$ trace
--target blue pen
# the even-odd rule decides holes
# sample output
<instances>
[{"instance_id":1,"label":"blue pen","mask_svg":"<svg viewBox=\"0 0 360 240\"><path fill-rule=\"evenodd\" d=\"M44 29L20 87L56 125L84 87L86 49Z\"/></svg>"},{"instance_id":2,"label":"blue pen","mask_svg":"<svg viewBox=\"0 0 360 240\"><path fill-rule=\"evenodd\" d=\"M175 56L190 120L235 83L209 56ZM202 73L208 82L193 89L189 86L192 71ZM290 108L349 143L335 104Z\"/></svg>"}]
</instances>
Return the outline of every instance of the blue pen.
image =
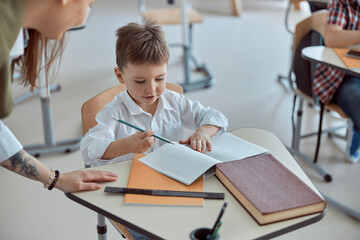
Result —
<instances>
[{"instance_id":1,"label":"blue pen","mask_svg":"<svg viewBox=\"0 0 360 240\"><path fill-rule=\"evenodd\" d=\"M117 118L113 117L113 119L128 126L129 126L142 132L146 132L147 131L143 129L132 124ZM165 138L155 134L153 135L156 139L157 138L168 143L173 144L175 144L171 142L171 141Z\"/></svg>"}]
</instances>

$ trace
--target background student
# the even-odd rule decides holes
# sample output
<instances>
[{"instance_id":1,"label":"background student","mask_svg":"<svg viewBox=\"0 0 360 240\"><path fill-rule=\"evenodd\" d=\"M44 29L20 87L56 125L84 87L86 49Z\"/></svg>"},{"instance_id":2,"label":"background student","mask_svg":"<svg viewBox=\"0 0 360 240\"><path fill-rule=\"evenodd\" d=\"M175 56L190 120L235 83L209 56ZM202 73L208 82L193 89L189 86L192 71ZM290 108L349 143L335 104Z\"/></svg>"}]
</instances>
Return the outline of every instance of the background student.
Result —
<instances>
[{"instance_id":1,"label":"background student","mask_svg":"<svg viewBox=\"0 0 360 240\"><path fill-rule=\"evenodd\" d=\"M346 74L340 70L338 70L321 65L315 70L315 78L313 86L314 93L319 96L319 100L325 104L332 102L338 104L341 108L353 122L353 131L351 144L347 150L348 159L355 163L359 161L360 157L360 79L351 75ZM360 43L360 2L357 0L331 0L328 6L329 12L324 37L325 45L329 47L345 47Z\"/></svg>"},{"instance_id":2,"label":"background student","mask_svg":"<svg viewBox=\"0 0 360 240\"><path fill-rule=\"evenodd\" d=\"M100 189L101 185L96 182L115 181L117 177L116 175L108 172L92 171L75 171L67 173L61 173L51 170L39 161L26 152L21 144L6 126L1 119L6 117L12 112L13 102L11 87L12 81L12 73L10 65L11 60L17 58L17 62L21 65L22 80L23 85L30 85L36 88L36 79L40 68L42 55L44 51L48 53L49 58L47 63L49 67L57 56L61 54L62 50L62 40L65 31L70 28L83 22L88 10L89 5L94 1L85 0L0 0L0 104L0 165L23 176L43 183L45 187L50 190L55 187L65 192L71 192ZM22 28L28 29L29 37L27 41L27 46L24 50ZM14 44L20 31L19 43L20 49L13 48ZM61 39L52 45L48 39Z\"/></svg>"},{"instance_id":3,"label":"background student","mask_svg":"<svg viewBox=\"0 0 360 240\"><path fill-rule=\"evenodd\" d=\"M165 88L167 80L167 68L169 57L169 49L163 31L155 24L147 21L143 26L136 23L131 23L117 30L116 55L116 61L117 65L114 69L118 81L126 86L126 90L119 94L97 114L96 119L98 124L87 132L82 142L81 149L85 163L89 165L95 165L133 158L134 153L148 153L161 146L164 142L156 139L151 135L155 133L172 141L179 141L183 144L190 144L192 148L204 153L207 149L211 151L211 144L210 137L219 131L225 131L228 124L227 120L223 114L209 107L203 107L199 102L190 100L183 95ZM114 120L113 117L118 118L144 129L150 129L153 131L142 132ZM196 130L189 138L183 140L183 127Z\"/></svg>"}]
</instances>

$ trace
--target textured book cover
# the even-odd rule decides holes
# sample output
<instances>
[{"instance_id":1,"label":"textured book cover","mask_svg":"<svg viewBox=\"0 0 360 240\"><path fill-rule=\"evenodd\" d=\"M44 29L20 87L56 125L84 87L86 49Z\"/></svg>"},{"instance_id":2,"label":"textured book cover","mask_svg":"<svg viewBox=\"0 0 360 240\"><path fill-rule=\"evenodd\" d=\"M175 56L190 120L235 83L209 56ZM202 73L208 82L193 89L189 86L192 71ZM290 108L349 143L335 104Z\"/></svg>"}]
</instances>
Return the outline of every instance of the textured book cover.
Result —
<instances>
[{"instance_id":1,"label":"textured book cover","mask_svg":"<svg viewBox=\"0 0 360 240\"><path fill-rule=\"evenodd\" d=\"M323 211L326 205L324 199L315 192L300 179L270 154L266 154L239 160L216 164L216 176L255 219L261 225L301 216Z\"/></svg>"},{"instance_id":2,"label":"textured book cover","mask_svg":"<svg viewBox=\"0 0 360 240\"><path fill-rule=\"evenodd\" d=\"M131 188L154 189L161 190L188 191L203 192L203 177L198 178L194 183L190 185L186 185L164 175L137 160L145 155L136 154L133 160L128 181L127 187ZM182 197L156 196L135 194L125 194L124 199L124 204L132 204L155 205L168 205L191 206L203 206L204 198Z\"/></svg>"}]
</instances>

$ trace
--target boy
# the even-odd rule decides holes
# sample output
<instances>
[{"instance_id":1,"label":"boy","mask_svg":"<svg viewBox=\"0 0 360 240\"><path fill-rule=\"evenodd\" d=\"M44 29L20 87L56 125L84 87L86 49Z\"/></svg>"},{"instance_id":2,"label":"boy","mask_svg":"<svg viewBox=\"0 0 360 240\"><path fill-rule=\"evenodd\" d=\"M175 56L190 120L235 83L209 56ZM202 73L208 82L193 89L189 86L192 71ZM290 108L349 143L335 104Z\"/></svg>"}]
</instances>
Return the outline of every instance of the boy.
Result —
<instances>
[{"instance_id":1,"label":"boy","mask_svg":"<svg viewBox=\"0 0 360 240\"><path fill-rule=\"evenodd\" d=\"M190 144L192 148L203 153L207 150L211 151L210 137L221 131L225 131L228 124L227 119L220 112L209 107L205 108L198 102L189 100L185 96L166 89L167 66L169 58L169 50L163 31L154 22L146 22L143 26L136 23L131 23L117 30L116 55L117 67L114 68L115 75L121 84L125 84L126 90L119 94L97 114L96 119L98 124L87 132L81 144L81 149L84 160L87 165L95 166L117 161L132 159L135 153L148 153L161 146L163 142L155 139L152 135L155 133L172 141L178 141L183 144ZM118 118L144 129L152 129L145 132L141 132L126 125L112 119ZM188 138L183 141L183 127L197 130Z\"/></svg>"}]
</instances>

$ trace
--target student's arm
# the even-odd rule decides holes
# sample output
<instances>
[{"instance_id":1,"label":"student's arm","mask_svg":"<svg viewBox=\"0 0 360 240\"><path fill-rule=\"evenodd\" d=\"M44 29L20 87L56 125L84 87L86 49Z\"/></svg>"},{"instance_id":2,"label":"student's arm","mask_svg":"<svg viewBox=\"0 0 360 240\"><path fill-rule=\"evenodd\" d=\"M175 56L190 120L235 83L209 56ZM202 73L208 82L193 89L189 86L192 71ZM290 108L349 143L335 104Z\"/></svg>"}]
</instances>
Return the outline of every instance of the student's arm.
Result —
<instances>
[{"instance_id":1,"label":"student's arm","mask_svg":"<svg viewBox=\"0 0 360 240\"><path fill-rule=\"evenodd\" d=\"M190 144L193 149L203 153L205 153L206 150L211 151L212 149L210 138L217 133L220 129L220 127L208 124L205 124L198 128L195 132L195 133L185 140L179 141L179 143L184 144Z\"/></svg>"},{"instance_id":2,"label":"student's arm","mask_svg":"<svg viewBox=\"0 0 360 240\"><path fill-rule=\"evenodd\" d=\"M94 171L73 171L75 172L64 173L60 173L58 180L55 185L55 187L64 192L75 192L89 190L96 190L101 188L101 185L96 182L100 182L115 181L117 177L116 175L108 172ZM38 181L44 184L48 181L51 172L52 171L39 161L24 150L23 149L18 152L9 158L1 162L0 165L7 169L30 179Z\"/></svg>"},{"instance_id":3,"label":"student's arm","mask_svg":"<svg viewBox=\"0 0 360 240\"><path fill-rule=\"evenodd\" d=\"M110 144L106 150L101 158L101 159L105 160L109 160L113 158L131 153L143 153L151 147L155 142L155 138L152 135L155 133L152 131L148 131L146 132L139 132L132 135L126 138L119 139L112 142Z\"/></svg>"},{"instance_id":4,"label":"student's arm","mask_svg":"<svg viewBox=\"0 0 360 240\"><path fill-rule=\"evenodd\" d=\"M352 45L359 44L360 42L360 30L345 30L340 27L340 26L333 24L329 24L331 25L326 25L325 30L324 37L325 45L329 47L344 47Z\"/></svg>"},{"instance_id":5,"label":"student's arm","mask_svg":"<svg viewBox=\"0 0 360 240\"><path fill-rule=\"evenodd\" d=\"M328 5L328 10L327 23L325 28L324 39L325 45L329 47L345 47L356 44L360 43L360 30L356 30L348 29L351 23L350 21L355 21L355 15L352 19L349 15L350 7L355 6L352 4L349 5L348 1L342 0L331 0Z\"/></svg>"}]
</instances>

